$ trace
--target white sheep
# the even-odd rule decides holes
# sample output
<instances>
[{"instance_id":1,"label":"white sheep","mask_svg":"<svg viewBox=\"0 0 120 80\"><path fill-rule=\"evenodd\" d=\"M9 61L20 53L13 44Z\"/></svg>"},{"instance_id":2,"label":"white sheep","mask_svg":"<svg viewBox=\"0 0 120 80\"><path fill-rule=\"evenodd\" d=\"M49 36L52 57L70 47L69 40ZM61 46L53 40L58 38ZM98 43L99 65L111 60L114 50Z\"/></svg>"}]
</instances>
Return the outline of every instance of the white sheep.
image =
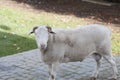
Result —
<instances>
[{"instance_id":1,"label":"white sheep","mask_svg":"<svg viewBox=\"0 0 120 80\"><path fill-rule=\"evenodd\" d=\"M44 62L49 66L50 74L49 80L55 80L56 76L56 70L58 66L60 63L69 62L81 61L87 57L87 56L92 55L96 62L97 62L97 66L94 73L93 74L91 78L93 80L95 80L97 77L99 70L100 64L100 60L103 56L112 66L113 72L113 76L111 80L116 80L117 78L117 70L115 61L113 59L111 52L111 33L109 29L108 28L101 25L95 24L91 24L93 25L89 25L73 29L58 29L52 30L51 27L43 26L34 27L31 33L35 33L35 36L38 47L39 48L41 52L41 56L43 61Z\"/></svg>"}]
</instances>

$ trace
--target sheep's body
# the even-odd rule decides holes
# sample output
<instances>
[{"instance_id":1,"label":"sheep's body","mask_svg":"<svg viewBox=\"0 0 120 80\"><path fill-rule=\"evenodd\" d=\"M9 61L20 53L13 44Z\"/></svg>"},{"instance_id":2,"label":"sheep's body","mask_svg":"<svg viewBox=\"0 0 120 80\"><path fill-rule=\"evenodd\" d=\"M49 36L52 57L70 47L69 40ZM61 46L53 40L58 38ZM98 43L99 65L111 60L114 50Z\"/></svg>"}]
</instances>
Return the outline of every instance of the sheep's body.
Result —
<instances>
[{"instance_id":1,"label":"sheep's body","mask_svg":"<svg viewBox=\"0 0 120 80\"><path fill-rule=\"evenodd\" d=\"M41 56L43 61L44 62L48 65L50 72L50 76L49 80L55 80L56 74L56 70L58 66L59 63L70 62L81 61L87 57L87 56L92 55L95 60L96 60L97 64L97 65L96 69L93 75L93 79L95 79L97 76L99 69L100 65L100 61L101 57L103 57L112 65L113 71L113 78L112 80L117 78L117 71L116 64L111 54L111 33L109 29L101 25L93 24L94 25L89 25L81 27L74 29L69 29L63 30L65 29L60 29L56 30L56 29L52 31L50 27L43 26L35 27L31 33L35 32L36 41L41 52ZM55 33L55 34L52 33L56 32ZM38 30L35 30L36 29Z\"/></svg>"},{"instance_id":2,"label":"sheep's body","mask_svg":"<svg viewBox=\"0 0 120 80\"><path fill-rule=\"evenodd\" d=\"M64 62L68 61L66 62L73 61L71 62L76 61L80 61L82 60L89 55L94 54L92 53L97 53L104 54L103 51L105 52L105 49L110 51L110 31L109 29L102 26L96 25L88 25L90 26L86 26L75 29L63 30L55 30L53 31L57 34L50 34L48 44L48 48L47 50L42 57L43 57L43 60L47 63L53 63L55 61Z\"/></svg>"}]
</instances>

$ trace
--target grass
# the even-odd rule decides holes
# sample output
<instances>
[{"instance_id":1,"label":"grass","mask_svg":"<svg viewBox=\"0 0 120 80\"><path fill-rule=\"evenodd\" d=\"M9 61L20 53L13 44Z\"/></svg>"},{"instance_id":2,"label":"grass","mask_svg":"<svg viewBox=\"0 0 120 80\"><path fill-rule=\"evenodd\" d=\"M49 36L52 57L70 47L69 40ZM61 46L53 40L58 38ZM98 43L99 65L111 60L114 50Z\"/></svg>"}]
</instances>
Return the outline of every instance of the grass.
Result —
<instances>
[{"instance_id":1,"label":"grass","mask_svg":"<svg viewBox=\"0 0 120 80\"><path fill-rule=\"evenodd\" d=\"M115 56L115 54L118 55L120 54L120 32L115 32L114 30L114 33L112 35L112 51L114 54Z\"/></svg>"},{"instance_id":2,"label":"grass","mask_svg":"<svg viewBox=\"0 0 120 80\"><path fill-rule=\"evenodd\" d=\"M13 8L5 6L1 6L0 9L0 56L4 56L13 54L37 48L33 35L31 36L28 35L29 32L32 28L33 27L37 25L49 25L53 27L63 27L61 28L73 27L77 25L84 25L89 23L85 21L81 18L74 17L72 14L71 16L65 15L58 15L58 14L42 12L38 14L39 13L29 12L25 10L22 10L18 8ZM113 48L112 46L113 53L114 53L118 54L120 51L120 38L118 36L119 33L114 33L113 36L112 40Z\"/></svg>"}]
</instances>

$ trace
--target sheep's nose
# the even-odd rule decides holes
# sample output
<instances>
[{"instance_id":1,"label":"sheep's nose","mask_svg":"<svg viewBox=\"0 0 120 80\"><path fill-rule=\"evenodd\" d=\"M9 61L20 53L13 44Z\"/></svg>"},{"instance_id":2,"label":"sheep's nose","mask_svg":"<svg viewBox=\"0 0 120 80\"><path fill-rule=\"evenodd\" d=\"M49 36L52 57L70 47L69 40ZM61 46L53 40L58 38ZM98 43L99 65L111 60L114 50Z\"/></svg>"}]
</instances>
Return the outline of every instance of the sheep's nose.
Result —
<instances>
[{"instance_id":1,"label":"sheep's nose","mask_svg":"<svg viewBox=\"0 0 120 80\"><path fill-rule=\"evenodd\" d=\"M41 47L42 50L45 50L45 44L42 44Z\"/></svg>"}]
</instances>

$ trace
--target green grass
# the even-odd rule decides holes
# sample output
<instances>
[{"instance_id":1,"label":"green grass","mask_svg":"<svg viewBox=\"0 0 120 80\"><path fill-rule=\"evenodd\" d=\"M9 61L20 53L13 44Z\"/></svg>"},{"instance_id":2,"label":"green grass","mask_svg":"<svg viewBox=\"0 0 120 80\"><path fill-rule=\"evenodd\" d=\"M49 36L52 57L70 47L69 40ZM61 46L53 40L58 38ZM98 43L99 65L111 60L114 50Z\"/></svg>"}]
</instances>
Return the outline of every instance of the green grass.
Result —
<instances>
[{"instance_id":1,"label":"green grass","mask_svg":"<svg viewBox=\"0 0 120 80\"><path fill-rule=\"evenodd\" d=\"M71 16L65 15L60 15L52 13L40 12L42 13L29 12L29 11L17 8L13 8L5 6L1 6L0 9L0 56L4 56L14 54L20 52L37 48L33 35L28 35L29 32L32 28L33 27L37 25L49 25L53 27L63 27L61 28L73 27L77 25L84 25L89 23L80 18L74 17L72 14ZM114 53L119 53L120 51L120 37L119 39L117 35L116 37L116 32L113 36L112 42L113 46L112 49Z\"/></svg>"},{"instance_id":2,"label":"green grass","mask_svg":"<svg viewBox=\"0 0 120 80\"><path fill-rule=\"evenodd\" d=\"M112 51L114 54L115 56L115 54L118 55L120 54L120 32L118 33L119 32L114 32L112 35Z\"/></svg>"}]
</instances>

